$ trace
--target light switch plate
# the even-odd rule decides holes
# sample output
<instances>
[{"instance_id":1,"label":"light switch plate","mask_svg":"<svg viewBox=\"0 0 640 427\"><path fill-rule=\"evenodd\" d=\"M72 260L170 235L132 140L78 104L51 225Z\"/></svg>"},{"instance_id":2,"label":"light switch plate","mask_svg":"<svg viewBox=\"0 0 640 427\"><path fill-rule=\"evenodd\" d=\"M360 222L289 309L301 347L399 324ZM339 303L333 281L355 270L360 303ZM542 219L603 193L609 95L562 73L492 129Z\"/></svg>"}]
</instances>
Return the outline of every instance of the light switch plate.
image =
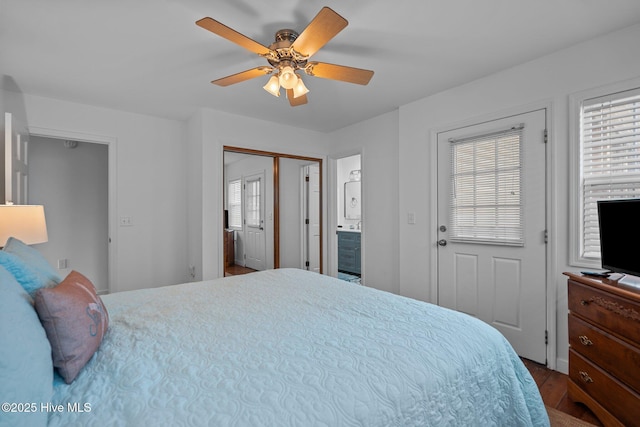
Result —
<instances>
[{"instance_id":1,"label":"light switch plate","mask_svg":"<svg viewBox=\"0 0 640 427\"><path fill-rule=\"evenodd\" d=\"M416 222L415 212L408 212L407 216L407 220L408 224L415 224Z\"/></svg>"}]
</instances>

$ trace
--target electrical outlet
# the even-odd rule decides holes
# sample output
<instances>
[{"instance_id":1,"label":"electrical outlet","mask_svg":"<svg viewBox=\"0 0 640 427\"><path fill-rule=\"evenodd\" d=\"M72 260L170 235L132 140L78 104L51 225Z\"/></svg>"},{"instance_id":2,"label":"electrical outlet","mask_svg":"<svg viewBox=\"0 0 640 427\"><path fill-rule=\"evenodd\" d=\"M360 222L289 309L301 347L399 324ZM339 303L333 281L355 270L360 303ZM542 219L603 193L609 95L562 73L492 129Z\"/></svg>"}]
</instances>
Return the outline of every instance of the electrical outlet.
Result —
<instances>
[{"instance_id":1,"label":"electrical outlet","mask_svg":"<svg viewBox=\"0 0 640 427\"><path fill-rule=\"evenodd\" d=\"M119 222L120 226L131 226L133 225L131 216L120 216Z\"/></svg>"},{"instance_id":2,"label":"electrical outlet","mask_svg":"<svg viewBox=\"0 0 640 427\"><path fill-rule=\"evenodd\" d=\"M67 269L68 267L68 259L59 259L57 263L58 267L58 269Z\"/></svg>"},{"instance_id":3,"label":"electrical outlet","mask_svg":"<svg viewBox=\"0 0 640 427\"><path fill-rule=\"evenodd\" d=\"M189 268L189 275L192 277L190 278L195 278L196 274L196 267L194 265L190 265Z\"/></svg>"}]
</instances>

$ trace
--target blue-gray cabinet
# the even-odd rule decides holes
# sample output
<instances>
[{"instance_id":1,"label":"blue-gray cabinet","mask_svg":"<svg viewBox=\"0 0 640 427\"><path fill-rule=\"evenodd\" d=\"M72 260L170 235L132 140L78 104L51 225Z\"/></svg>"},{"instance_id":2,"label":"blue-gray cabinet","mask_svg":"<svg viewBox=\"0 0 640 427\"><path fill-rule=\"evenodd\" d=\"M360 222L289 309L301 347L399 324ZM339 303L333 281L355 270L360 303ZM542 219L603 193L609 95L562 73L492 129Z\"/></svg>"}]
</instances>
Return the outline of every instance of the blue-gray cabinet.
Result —
<instances>
[{"instance_id":1,"label":"blue-gray cabinet","mask_svg":"<svg viewBox=\"0 0 640 427\"><path fill-rule=\"evenodd\" d=\"M343 231L338 231L338 270L344 272L359 275L361 274L361 233L357 232Z\"/></svg>"}]
</instances>

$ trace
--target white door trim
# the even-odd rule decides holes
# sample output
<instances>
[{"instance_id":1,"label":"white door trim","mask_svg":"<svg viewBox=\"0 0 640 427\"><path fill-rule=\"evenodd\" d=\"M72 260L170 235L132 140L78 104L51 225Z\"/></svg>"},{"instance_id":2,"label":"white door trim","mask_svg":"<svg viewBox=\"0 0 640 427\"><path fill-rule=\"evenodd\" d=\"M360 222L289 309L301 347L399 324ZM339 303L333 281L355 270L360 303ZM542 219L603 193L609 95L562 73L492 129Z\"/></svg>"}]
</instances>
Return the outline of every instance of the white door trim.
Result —
<instances>
[{"instance_id":1,"label":"white door trim","mask_svg":"<svg viewBox=\"0 0 640 427\"><path fill-rule=\"evenodd\" d=\"M547 352L547 366L551 369L558 369L562 372L566 372L566 367L558 366L557 351L557 297L559 280L564 284L566 280L558 279L559 274L557 261L558 245L556 237L559 220L557 216L556 202L557 192L552 184L557 181L555 174L556 168L555 159L560 156L555 152L559 149L555 144L554 105L552 100L545 100L510 108L464 119L453 123L432 128L428 131L429 163L430 171L429 194L437 194L437 135L448 130L472 125L478 123L496 120L505 117L518 115L545 108L548 138L546 154L546 168L547 172L546 193L546 216L548 239L546 259L547 265L546 277L547 299L546 303L548 339ZM427 235L428 245L431 249L429 259L429 292L431 301L436 301L438 289L437 252L436 243L438 222L437 211L438 207L436 197L431 197L429 205L430 224Z\"/></svg>"},{"instance_id":2,"label":"white door trim","mask_svg":"<svg viewBox=\"0 0 640 427\"><path fill-rule=\"evenodd\" d=\"M28 126L29 135L48 138L76 140L75 141L100 144L104 144L108 146L108 235L109 239L108 254L108 289L110 293L118 292L117 283L117 244L118 240L117 235L117 211L117 138L108 136L90 134L81 132L62 130L33 126Z\"/></svg>"}]
</instances>

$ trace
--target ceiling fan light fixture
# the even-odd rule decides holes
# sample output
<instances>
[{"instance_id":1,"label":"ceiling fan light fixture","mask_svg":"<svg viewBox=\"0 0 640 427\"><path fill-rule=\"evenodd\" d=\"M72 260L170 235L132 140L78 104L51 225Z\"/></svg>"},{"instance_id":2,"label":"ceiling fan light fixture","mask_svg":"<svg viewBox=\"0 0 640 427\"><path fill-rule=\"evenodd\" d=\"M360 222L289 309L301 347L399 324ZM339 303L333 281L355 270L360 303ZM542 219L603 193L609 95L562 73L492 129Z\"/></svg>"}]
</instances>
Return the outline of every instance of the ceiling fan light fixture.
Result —
<instances>
[{"instance_id":1,"label":"ceiling fan light fixture","mask_svg":"<svg viewBox=\"0 0 640 427\"><path fill-rule=\"evenodd\" d=\"M272 76L263 88L276 97L280 96L281 88L285 89L287 99L292 107L307 104L308 100L306 95L309 91L302 80L301 73L311 76L363 85L368 84L374 73L373 71L340 65L314 61L309 62L309 58L316 53L348 25L348 21L330 8L325 6L308 24L301 33L290 29L281 29L276 32L275 42L266 46L242 34L212 18L206 17L196 21L196 25L241 47L265 59L270 66L259 66L214 80L210 83L224 87L269 74Z\"/></svg>"},{"instance_id":2,"label":"ceiling fan light fixture","mask_svg":"<svg viewBox=\"0 0 640 427\"><path fill-rule=\"evenodd\" d=\"M304 95L309 92L308 88L305 85L302 79L298 74L297 77L298 80L296 84L293 88L293 97L296 98L300 96Z\"/></svg>"},{"instance_id":3,"label":"ceiling fan light fixture","mask_svg":"<svg viewBox=\"0 0 640 427\"><path fill-rule=\"evenodd\" d=\"M281 96L280 95L280 84L278 76L274 75L269 79L269 80L265 86L263 86L264 89L271 94L277 97Z\"/></svg>"},{"instance_id":4,"label":"ceiling fan light fixture","mask_svg":"<svg viewBox=\"0 0 640 427\"><path fill-rule=\"evenodd\" d=\"M279 80L280 86L286 89L293 89L296 85L299 80L292 67L288 65L284 65L286 66L281 67L279 73Z\"/></svg>"}]
</instances>

